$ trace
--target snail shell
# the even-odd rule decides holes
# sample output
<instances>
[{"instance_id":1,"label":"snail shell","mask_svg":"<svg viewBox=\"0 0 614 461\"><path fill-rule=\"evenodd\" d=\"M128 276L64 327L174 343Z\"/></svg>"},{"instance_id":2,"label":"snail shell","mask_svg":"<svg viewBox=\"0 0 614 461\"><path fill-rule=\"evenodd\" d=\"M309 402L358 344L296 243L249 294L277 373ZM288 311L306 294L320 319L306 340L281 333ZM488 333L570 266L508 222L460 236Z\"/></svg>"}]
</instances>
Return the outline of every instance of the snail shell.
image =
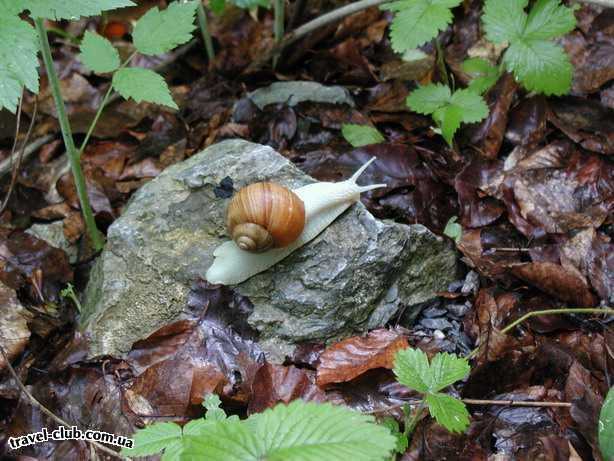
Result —
<instances>
[{"instance_id":1,"label":"snail shell","mask_svg":"<svg viewBox=\"0 0 614 461\"><path fill-rule=\"evenodd\" d=\"M214 261L207 271L205 278L211 283L219 283L227 285L236 285L271 267L316 237L330 225L341 214L360 199L360 194L370 190L386 187L385 183L362 186L357 184L358 178L375 159L373 158L361 166L348 180L335 183L329 182L316 182L296 189L292 191L304 205L305 221L304 227L298 237L288 245L276 248L271 248L259 253L243 251L232 241L223 242L213 253Z\"/></svg>"},{"instance_id":2,"label":"snail shell","mask_svg":"<svg viewBox=\"0 0 614 461\"><path fill-rule=\"evenodd\" d=\"M249 185L239 190L232 199L227 210L227 228L232 238L240 249L253 252L263 252L270 248L278 248L287 246L298 238L302 232L305 224L305 208L302 200L290 190L280 185L269 182L261 182Z\"/></svg>"}]
</instances>

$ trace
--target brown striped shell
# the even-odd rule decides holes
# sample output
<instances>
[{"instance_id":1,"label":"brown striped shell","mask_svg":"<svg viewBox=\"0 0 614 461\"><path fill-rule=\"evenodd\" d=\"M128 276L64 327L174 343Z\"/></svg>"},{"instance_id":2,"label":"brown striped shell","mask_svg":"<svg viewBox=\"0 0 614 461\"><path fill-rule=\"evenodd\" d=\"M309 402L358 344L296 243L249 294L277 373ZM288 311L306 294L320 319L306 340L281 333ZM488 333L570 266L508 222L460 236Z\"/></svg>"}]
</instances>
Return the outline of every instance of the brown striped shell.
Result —
<instances>
[{"instance_id":1,"label":"brown striped shell","mask_svg":"<svg viewBox=\"0 0 614 461\"><path fill-rule=\"evenodd\" d=\"M239 190L233 197L227 209L227 227L232 238L241 249L252 252L261 252L273 247L278 248L287 246L298 238L302 232L305 224L305 212L304 205L300 198L290 190L277 184L269 182L261 182L249 185Z\"/></svg>"}]
</instances>

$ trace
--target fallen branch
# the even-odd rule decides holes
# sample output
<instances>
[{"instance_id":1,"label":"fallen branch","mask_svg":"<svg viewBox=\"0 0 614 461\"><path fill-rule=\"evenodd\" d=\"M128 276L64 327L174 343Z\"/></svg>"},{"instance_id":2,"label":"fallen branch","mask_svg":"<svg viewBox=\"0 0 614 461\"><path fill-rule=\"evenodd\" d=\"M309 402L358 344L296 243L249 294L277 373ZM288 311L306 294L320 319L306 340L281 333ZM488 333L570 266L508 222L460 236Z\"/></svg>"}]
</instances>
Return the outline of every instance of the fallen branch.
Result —
<instances>
[{"instance_id":1,"label":"fallen branch","mask_svg":"<svg viewBox=\"0 0 614 461\"><path fill-rule=\"evenodd\" d=\"M569 402L535 401L502 400L464 399L459 399L464 403L468 405L493 406L503 406L526 407L565 408L571 408L572 404ZM420 400L409 400L402 403L381 408L364 413L367 414L377 414L386 412L392 410L401 408L406 405L419 405L424 401Z\"/></svg>"},{"instance_id":2,"label":"fallen branch","mask_svg":"<svg viewBox=\"0 0 614 461\"><path fill-rule=\"evenodd\" d=\"M49 134L37 139L27 146L23 152L22 162L24 162L41 147L49 142L56 137L55 135ZM17 156L21 154L16 153L10 156L6 159L0 162L0 178L12 171L12 162L17 160Z\"/></svg>"}]
</instances>

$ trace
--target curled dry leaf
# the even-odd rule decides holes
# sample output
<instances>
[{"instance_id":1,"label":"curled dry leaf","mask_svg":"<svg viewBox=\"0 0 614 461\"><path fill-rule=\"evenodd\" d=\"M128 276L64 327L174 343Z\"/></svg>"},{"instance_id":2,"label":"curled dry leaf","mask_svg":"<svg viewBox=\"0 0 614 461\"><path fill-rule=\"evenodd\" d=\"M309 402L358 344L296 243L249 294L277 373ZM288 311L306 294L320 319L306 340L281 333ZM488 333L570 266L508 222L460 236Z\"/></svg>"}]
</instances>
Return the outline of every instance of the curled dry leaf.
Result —
<instances>
[{"instance_id":1,"label":"curled dry leaf","mask_svg":"<svg viewBox=\"0 0 614 461\"><path fill-rule=\"evenodd\" d=\"M394 356L397 351L408 347L407 338L398 330L377 329L369 333L364 337L353 337L330 346L320 356L320 363L317 369L317 385L323 387L332 383L340 383L349 381L372 369L379 368L393 369Z\"/></svg>"},{"instance_id":2,"label":"curled dry leaf","mask_svg":"<svg viewBox=\"0 0 614 461\"><path fill-rule=\"evenodd\" d=\"M261 366L255 374L248 406L248 413L250 414L262 412L280 402L287 403L298 398L307 401L314 401L321 402L326 400L325 394L315 383L315 372L297 368L293 366L284 366L267 363Z\"/></svg>"},{"instance_id":3,"label":"curled dry leaf","mask_svg":"<svg viewBox=\"0 0 614 461\"><path fill-rule=\"evenodd\" d=\"M589 307L594 306L597 302L597 298L591 291L585 279L580 272L574 269L549 262L534 262L516 266L512 268L512 273L521 279L535 286L544 292L576 307Z\"/></svg>"}]
</instances>

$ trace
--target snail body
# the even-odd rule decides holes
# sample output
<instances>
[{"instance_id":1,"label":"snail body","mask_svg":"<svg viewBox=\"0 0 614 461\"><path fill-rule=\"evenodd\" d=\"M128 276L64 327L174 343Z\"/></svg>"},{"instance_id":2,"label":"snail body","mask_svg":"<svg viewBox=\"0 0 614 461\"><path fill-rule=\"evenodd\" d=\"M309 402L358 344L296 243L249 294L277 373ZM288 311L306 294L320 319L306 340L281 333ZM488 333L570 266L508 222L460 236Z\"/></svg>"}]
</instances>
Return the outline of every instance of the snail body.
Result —
<instances>
[{"instance_id":1,"label":"snail body","mask_svg":"<svg viewBox=\"0 0 614 461\"><path fill-rule=\"evenodd\" d=\"M304 226L298 237L287 245L276 248L271 248L259 253L242 250L234 240L224 242L214 252L215 260L206 273L206 279L211 283L218 283L228 285L238 284L271 267L316 237L340 215L353 204L358 201L362 192L384 187L386 184L379 184L363 186L356 185L356 180L376 158L372 158L367 162L350 178L344 181L335 183L329 182L318 182L298 188L292 191L302 202L304 206Z\"/></svg>"}]
</instances>

